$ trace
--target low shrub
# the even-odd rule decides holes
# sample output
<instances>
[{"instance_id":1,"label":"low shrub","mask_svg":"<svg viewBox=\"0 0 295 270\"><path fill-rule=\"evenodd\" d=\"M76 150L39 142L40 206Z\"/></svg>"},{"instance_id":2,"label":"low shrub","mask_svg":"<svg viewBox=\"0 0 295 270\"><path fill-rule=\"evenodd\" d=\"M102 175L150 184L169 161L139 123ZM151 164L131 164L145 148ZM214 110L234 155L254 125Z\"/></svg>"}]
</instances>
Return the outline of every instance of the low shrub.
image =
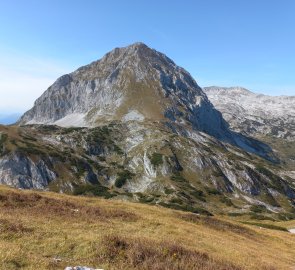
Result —
<instances>
[{"instance_id":1,"label":"low shrub","mask_svg":"<svg viewBox=\"0 0 295 270\"><path fill-rule=\"evenodd\" d=\"M196 207L189 205L184 205L169 203L161 202L158 204L164 207L173 209L178 210L200 214L210 216L212 216L212 213L211 213L205 209L200 207Z\"/></svg>"},{"instance_id":2,"label":"low shrub","mask_svg":"<svg viewBox=\"0 0 295 270\"><path fill-rule=\"evenodd\" d=\"M155 166L155 167L163 164L163 155L159 153L153 153L151 158L150 160L152 165Z\"/></svg>"},{"instance_id":3,"label":"low shrub","mask_svg":"<svg viewBox=\"0 0 295 270\"><path fill-rule=\"evenodd\" d=\"M123 187L128 179L133 179L131 178L135 175L134 174L127 170L125 170L123 171L118 173L118 176L115 182L115 186L118 188L119 188Z\"/></svg>"},{"instance_id":4,"label":"low shrub","mask_svg":"<svg viewBox=\"0 0 295 270\"><path fill-rule=\"evenodd\" d=\"M107 199L116 196L115 194L111 194L108 190L108 188L100 185L96 185L84 184L85 185L80 185L75 187L73 193L75 195L87 195L98 196L103 197Z\"/></svg>"},{"instance_id":5,"label":"low shrub","mask_svg":"<svg viewBox=\"0 0 295 270\"><path fill-rule=\"evenodd\" d=\"M253 205L250 207L250 211L254 212L255 213L263 213L268 211L266 207L263 205Z\"/></svg>"},{"instance_id":6,"label":"low shrub","mask_svg":"<svg viewBox=\"0 0 295 270\"><path fill-rule=\"evenodd\" d=\"M5 150L5 148L4 144L6 141L8 137L8 135L6 134L0 133L0 155L4 154Z\"/></svg>"},{"instance_id":7,"label":"low shrub","mask_svg":"<svg viewBox=\"0 0 295 270\"><path fill-rule=\"evenodd\" d=\"M275 220L271 217L255 213L256 212L250 212L249 214L251 219L258 220L268 220L273 221Z\"/></svg>"},{"instance_id":8,"label":"low shrub","mask_svg":"<svg viewBox=\"0 0 295 270\"><path fill-rule=\"evenodd\" d=\"M191 191L190 194L195 198L201 201L206 202L205 195L203 191L201 190L195 189Z\"/></svg>"},{"instance_id":9,"label":"low shrub","mask_svg":"<svg viewBox=\"0 0 295 270\"><path fill-rule=\"evenodd\" d=\"M295 219L295 214L293 213L280 213L279 215L278 213L278 218L279 220L283 220L286 221Z\"/></svg>"},{"instance_id":10,"label":"low shrub","mask_svg":"<svg viewBox=\"0 0 295 270\"><path fill-rule=\"evenodd\" d=\"M221 192L214 188L212 188L206 187L205 189L208 195L221 195Z\"/></svg>"},{"instance_id":11,"label":"low shrub","mask_svg":"<svg viewBox=\"0 0 295 270\"><path fill-rule=\"evenodd\" d=\"M177 182L187 182L187 180L178 172L176 173L170 177L171 180Z\"/></svg>"},{"instance_id":12,"label":"low shrub","mask_svg":"<svg viewBox=\"0 0 295 270\"><path fill-rule=\"evenodd\" d=\"M225 196L223 196L220 198L220 202L224 203L225 204L230 207L233 206L234 206L234 205L231 200L231 199Z\"/></svg>"}]
</instances>

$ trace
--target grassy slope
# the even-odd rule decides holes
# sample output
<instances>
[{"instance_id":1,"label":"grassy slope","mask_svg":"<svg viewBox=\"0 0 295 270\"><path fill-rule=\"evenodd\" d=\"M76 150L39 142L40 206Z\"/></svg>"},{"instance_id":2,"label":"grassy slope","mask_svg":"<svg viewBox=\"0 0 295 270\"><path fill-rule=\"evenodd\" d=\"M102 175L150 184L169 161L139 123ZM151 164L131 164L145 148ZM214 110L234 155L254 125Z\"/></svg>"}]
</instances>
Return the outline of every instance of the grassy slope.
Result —
<instances>
[{"instance_id":1,"label":"grassy slope","mask_svg":"<svg viewBox=\"0 0 295 270\"><path fill-rule=\"evenodd\" d=\"M218 218L209 218L149 205L84 197L76 197L52 193L29 191L21 191L0 186L0 269L62 269L68 265L85 265L107 269L233 269L289 269L295 265L295 236L283 231L264 229ZM61 261L53 260L60 257Z\"/></svg>"}]
</instances>

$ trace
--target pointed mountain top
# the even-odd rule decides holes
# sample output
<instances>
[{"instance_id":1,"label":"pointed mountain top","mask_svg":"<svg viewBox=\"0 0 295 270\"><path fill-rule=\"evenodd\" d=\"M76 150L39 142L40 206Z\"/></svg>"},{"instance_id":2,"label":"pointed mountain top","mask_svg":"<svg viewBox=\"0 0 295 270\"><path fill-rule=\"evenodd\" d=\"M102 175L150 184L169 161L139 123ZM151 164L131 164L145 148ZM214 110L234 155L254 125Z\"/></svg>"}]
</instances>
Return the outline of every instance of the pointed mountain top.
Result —
<instances>
[{"instance_id":1,"label":"pointed mountain top","mask_svg":"<svg viewBox=\"0 0 295 270\"><path fill-rule=\"evenodd\" d=\"M91 127L103 124L114 120L119 121L160 121L173 129L181 128L183 133L190 129L204 132L218 139L226 141L236 145L246 145L248 151L258 152L253 148L241 137L231 133L221 114L211 104L206 95L187 71L177 65L165 55L138 42L126 47L115 49L108 53L101 59L61 77L51 86L36 101L33 108L24 114L18 124L53 124L63 126L84 126Z\"/></svg>"}]
</instances>

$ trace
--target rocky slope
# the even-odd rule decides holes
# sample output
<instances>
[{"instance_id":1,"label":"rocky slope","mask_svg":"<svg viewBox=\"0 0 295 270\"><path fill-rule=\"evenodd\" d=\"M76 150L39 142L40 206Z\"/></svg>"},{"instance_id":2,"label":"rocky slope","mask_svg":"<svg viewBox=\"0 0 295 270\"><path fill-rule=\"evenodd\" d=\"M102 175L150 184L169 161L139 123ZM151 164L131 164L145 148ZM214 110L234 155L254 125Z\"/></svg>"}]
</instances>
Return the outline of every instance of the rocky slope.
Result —
<instances>
[{"instance_id":1,"label":"rocky slope","mask_svg":"<svg viewBox=\"0 0 295 270\"><path fill-rule=\"evenodd\" d=\"M229 123L232 128L238 132L242 132L245 134L254 136L261 135L270 135L279 138L295 141L295 96L269 96L260 94L256 94L246 89L239 87L232 87L228 88L222 87L205 87L204 90L210 100L219 111L222 112L223 116Z\"/></svg>"},{"instance_id":2,"label":"rocky slope","mask_svg":"<svg viewBox=\"0 0 295 270\"><path fill-rule=\"evenodd\" d=\"M47 126L39 125L19 127L1 127L0 184L5 184L21 188L31 188L67 192L77 194L92 194L110 198L114 197L124 199L162 205L168 207L202 213L218 213L231 212L239 214L250 214L253 205L258 205L263 215L269 216L292 212L295 195L292 178L282 175L283 169L229 144L223 143L204 133L191 131L194 136L190 138L174 133L168 128L156 122L145 122L131 121L127 122L113 121L106 125L94 128L64 128L56 126Z\"/></svg>"},{"instance_id":3,"label":"rocky slope","mask_svg":"<svg viewBox=\"0 0 295 270\"><path fill-rule=\"evenodd\" d=\"M161 121L170 126L173 131L180 126L181 132L185 133L188 125L195 130L202 131L216 138L241 147L246 150L271 159L271 151L266 145L232 132L228 129L228 125L217 110L212 105L202 90L188 72L176 65L173 61L163 54L152 49L141 43L136 43L127 47L117 48L105 55L102 59L80 68L74 72L60 77L35 103L34 107L23 115L19 122L20 125L29 124L55 124L61 126L94 127L113 120L125 121L134 120L138 121L153 120Z\"/></svg>"},{"instance_id":4,"label":"rocky slope","mask_svg":"<svg viewBox=\"0 0 295 270\"><path fill-rule=\"evenodd\" d=\"M143 202L200 213L216 213L231 212L235 215L249 214L263 218L289 218L292 214L295 196L294 177L286 172L282 165L273 162L275 158L270 147L256 140L231 131L220 112L216 110L202 90L188 73L164 55L139 42L128 47L115 49L101 59L60 78L36 101L34 107L22 116L18 126L0 127L0 183L22 188L46 189L77 194L88 194Z\"/></svg>"}]
</instances>

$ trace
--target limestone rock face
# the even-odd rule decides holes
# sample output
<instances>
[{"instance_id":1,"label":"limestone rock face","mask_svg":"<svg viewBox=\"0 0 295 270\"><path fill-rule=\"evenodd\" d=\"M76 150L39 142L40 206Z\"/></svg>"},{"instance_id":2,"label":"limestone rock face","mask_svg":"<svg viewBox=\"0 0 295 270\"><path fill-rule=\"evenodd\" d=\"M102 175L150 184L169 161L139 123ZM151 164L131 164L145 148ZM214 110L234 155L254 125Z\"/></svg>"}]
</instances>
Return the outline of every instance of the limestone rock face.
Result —
<instances>
[{"instance_id":1,"label":"limestone rock face","mask_svg":"<svg viewBox=\"0 0 295 270\"><path fill-rule=\"evenodd\" d=\"M191 124L196 129L221 138L231 137L227 130L227 125L218 111L216 111L204 93L187 71L177 65L170 59L163 54L152 49L141 43L136 43L124 48L117 48L107 54L100 60L80 68L74 72L60 77L35 103L34 107L22 116L19 124L56 124L62 126L95 126L103 121L118 120L140 120L149 119Z\"/></svg>"},{"instance_id":2,"label":"limestone rock face","mask_svg":"<svg viewBox=\"0 0 295 270\"><path fill-rule=\"evenodd\" d=\"M45 161L41 159L36 162L24 155L14 153L0 159L0 184L4 184L20 188L31 189L43 189L48 186L50 182L56 179L57 175L48 166L51 162Z\"/></svg>"},{"instance_id":3,"label":"limestone rock face","mask_svg":"<svg viewBox=\"0 0 295 270\"><path fill-rule=\"evenodd\" d=\"M228 122L232 128L238 132L242 132L245 134L254 136L261 135L270 135L278 138L282 138L291 141L295 141L295 96L269 96L260 94L256 94L246 89L239 87L231 87L227 88L223 87L205 87L204 90L210 100L218 110L222 112L223 116Z\"/></svg>"}]
</instances>

